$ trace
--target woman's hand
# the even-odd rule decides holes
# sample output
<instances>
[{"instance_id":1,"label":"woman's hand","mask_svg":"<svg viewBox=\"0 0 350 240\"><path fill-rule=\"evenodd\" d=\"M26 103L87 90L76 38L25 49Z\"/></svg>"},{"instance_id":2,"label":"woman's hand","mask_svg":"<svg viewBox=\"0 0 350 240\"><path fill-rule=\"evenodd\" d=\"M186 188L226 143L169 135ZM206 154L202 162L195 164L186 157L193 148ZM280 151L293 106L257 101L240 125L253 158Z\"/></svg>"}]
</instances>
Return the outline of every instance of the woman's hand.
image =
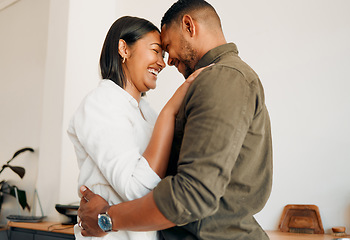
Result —
<instances>
[{"instance_id":1,"label":"woman's hand","mask_svg":"<svg viewBox=\"0 0 350 240\"><path fill-rule=\"evenodd\" d=\"M191 84L202 71L206 68L213 65L214 64L207 66L199 69L192 73L185 81L176 91L172 97L169 100L165 106L162 111L169 111L173 114L176 115L178 112L182 102L188 89Z\"/></svg>"}]
</instances>

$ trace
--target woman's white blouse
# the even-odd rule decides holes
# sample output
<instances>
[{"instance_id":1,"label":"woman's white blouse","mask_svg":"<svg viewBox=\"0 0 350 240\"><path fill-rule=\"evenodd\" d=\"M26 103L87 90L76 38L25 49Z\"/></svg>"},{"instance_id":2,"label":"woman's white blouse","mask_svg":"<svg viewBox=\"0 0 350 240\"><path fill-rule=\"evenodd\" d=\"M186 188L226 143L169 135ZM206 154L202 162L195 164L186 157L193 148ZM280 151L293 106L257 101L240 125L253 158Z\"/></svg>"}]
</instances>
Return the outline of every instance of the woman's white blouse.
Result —
<instances>
[{"instance_id":1,"label":"woman's white blouse","mask_svg":"<svg viewBox=\"0 0 350 240\"><path fill-rule=\"evenodd\" d=\"M83 184L87 186L95 193L100 195L112 205L142 197L152 190L159 183L160 178L150 167L147 161L142 155L146 148L149 142L157 116L144 99L141 99L139 104L131 95L110 80L102 80L97 88L87 95L77 110L70 122L68 129L68 134L74 145L80 171L78 182L79 187ZM112 232L103 238L95 238L98 239L115 239L122 240L131 239L136 240L157 239L157 232L133 232L119 231L117 232ZM76 239L86 239L80 233L80 228L75 225L75 231ZM141 110L144 117L144 119L141 114Z\"/></svg>"}]
</instances>

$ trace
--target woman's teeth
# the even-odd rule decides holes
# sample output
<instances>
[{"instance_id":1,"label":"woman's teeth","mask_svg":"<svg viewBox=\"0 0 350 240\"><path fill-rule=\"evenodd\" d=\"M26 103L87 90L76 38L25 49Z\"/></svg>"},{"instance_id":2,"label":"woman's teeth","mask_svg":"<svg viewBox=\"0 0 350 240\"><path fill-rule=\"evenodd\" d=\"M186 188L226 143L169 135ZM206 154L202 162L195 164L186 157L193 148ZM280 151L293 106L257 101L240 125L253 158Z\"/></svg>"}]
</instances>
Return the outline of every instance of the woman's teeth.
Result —
<instances>
[{"instance_id":1,"label":"woman's teeth","mask_svg":"<svg viewBox=\"0 0 350 240\"><path fill-rule=\"evenodd\" d=\"M159 74L159 71L155 70L156 69L149 68L148 71L156 76Z\"/></svg>"}]
</instances>

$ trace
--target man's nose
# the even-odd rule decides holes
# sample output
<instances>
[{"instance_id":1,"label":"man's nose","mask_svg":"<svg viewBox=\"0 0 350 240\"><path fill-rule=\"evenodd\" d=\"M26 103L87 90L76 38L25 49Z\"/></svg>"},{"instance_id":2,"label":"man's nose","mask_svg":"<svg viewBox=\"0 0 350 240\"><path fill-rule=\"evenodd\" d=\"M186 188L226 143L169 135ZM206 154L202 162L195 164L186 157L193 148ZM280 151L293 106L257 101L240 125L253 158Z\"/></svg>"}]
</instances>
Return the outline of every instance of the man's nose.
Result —
<instances>
[{"instance_id":1,"label":"man's nose","mask_svg":"<svg viewBox=\"0 0 350 240\"><path fill-rule=\"evenodd\" d=\"M169 56L168 58L168 62L167 62L169 66L173 66L175 63L174 64L174 59Z\"/></svg>"}]
</instances>

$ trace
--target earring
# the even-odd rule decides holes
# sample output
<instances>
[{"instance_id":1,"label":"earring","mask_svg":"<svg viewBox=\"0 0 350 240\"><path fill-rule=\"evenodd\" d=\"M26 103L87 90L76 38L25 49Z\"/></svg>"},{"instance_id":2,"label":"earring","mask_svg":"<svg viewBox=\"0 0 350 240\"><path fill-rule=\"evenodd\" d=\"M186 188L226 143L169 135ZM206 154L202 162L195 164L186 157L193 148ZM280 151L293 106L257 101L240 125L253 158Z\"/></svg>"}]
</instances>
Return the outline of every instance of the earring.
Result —
<instances>
[{"instance_id":1,"label":"earring","mask_svg":"<svg viewBox=\"0 0 350 240\"><path fill-rule=\"evenodd\" d=\"M126 58L124 56L122 62L124 64L126 60Z\"/></svg>"}]
</instances>

